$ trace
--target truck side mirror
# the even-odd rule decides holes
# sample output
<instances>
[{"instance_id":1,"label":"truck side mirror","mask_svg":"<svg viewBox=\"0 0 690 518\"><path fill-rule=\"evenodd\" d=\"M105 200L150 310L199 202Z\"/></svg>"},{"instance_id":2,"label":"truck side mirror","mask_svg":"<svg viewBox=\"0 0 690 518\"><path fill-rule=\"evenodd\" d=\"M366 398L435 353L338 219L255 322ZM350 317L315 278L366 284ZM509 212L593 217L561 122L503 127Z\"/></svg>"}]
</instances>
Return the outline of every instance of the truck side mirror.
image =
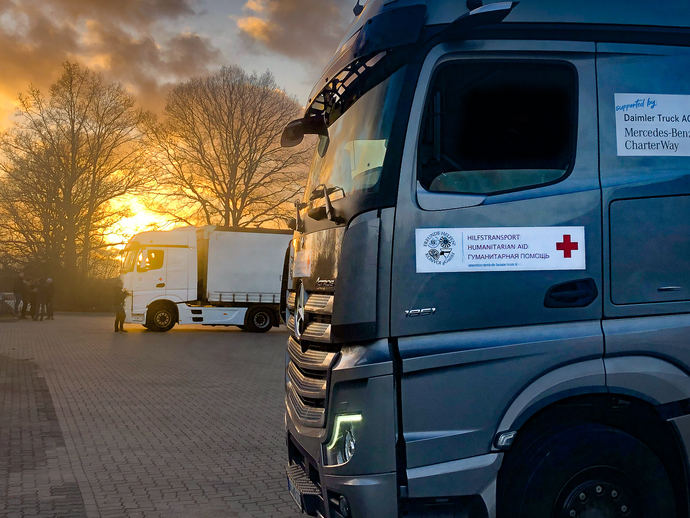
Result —
<instances>
[{"instance_id":1,"label":"truck side mirror","mask_svg":"<svg viewBox=\"0 0 690 518\"><path fill-rule=\"evenodd\" d=\"M305 136L303 119L299 119L289 122L283 131L281 138L281 146L286 148L289 147L294 147L300 144Z\"/></svg>"},{"instance_id":2,"label":"truck side mirror","mask_svg":"<svg viewBox=\"0 0 690 518\"><path fill-rule=\"evenodd\" d=\"M287 124L281 136L281 147L293 147L299 145L306 134L313 134L328 137L328 130L324 116L311 116L294 120Z\"/></svg>"}]
</instances>

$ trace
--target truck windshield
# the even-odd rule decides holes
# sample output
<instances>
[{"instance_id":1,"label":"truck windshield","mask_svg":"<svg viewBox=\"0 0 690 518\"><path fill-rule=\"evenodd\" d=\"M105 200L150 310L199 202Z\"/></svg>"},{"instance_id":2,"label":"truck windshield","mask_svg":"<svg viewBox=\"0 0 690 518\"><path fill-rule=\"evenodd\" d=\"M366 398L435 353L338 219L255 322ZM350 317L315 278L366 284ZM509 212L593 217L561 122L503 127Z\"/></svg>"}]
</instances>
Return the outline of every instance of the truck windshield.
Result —
<instances>
[{"instance_id":1,"label":"truck windshield","mask_svg":"<svg viewBox=\"0 0 690 518\"><path fill-rule=\"evenodd\" d=\"M135 264L139 251L139 247L132 247L128 246L123 253L125 253L121 271L121 273L127 273L133 271Z\"/></svg>"},{"instance_id":2,"label":"truck windshield","mask_svg":"<svg viewBox=\"0 0 690 518\"><path fill-rule=\"evenodd\" d=\"M389 146L389 142L403 81L404 67L367 92L329 126L329 137L321 136L311 167L306 192L306 202L316 186L323 185L340 188L345 196L355 192L374 193L378 191L384 162Z\"/></svg>"}]
</instances>

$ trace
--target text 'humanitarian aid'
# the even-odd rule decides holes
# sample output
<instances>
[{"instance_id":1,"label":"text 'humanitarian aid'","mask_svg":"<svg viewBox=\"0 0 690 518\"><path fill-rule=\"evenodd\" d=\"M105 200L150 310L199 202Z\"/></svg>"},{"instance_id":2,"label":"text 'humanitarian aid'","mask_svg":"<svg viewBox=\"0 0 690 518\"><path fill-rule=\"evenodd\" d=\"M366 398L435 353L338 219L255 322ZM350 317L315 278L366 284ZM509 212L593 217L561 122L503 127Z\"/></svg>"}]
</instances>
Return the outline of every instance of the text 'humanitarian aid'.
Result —
<instances>
[{"instance_id":1,"label":"text 'humanitarian aid'","mask_svg":"<svg viewBox=\"0 0 690 518\"><path fill-rule=\"evenodd\" d=\"M484 228L428 228L416 229L416 273L461 272L563 270L586 270L585 249L585 227L564 226L562 227L506 227Z\"/></svg>"}]
</instances>

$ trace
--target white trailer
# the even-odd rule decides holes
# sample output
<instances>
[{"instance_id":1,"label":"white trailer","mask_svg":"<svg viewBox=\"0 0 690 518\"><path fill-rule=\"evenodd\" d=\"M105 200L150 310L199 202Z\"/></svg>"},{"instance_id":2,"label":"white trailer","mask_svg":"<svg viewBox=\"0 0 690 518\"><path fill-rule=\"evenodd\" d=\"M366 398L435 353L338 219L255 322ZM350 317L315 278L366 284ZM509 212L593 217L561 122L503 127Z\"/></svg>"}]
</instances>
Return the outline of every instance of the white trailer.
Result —
<instances>
[{"instance_id":1,"label":"white trailer","mask_svg":"<svg viewBox=\"0 0 690 518\"><path fill-rule=\"evenodd\" d=\"M176 324L233 325L255 332L263 332L280 323L279 310L281 279L285 252L292 236L292 231L253 229L249 231L232 231L214 227L186 227L169 231L147 232L135 236L127 245L121 276L124 288L129 292L125 305L126 323L140 323L151 330L167 331Z\"/></svg>"}]
</instances>

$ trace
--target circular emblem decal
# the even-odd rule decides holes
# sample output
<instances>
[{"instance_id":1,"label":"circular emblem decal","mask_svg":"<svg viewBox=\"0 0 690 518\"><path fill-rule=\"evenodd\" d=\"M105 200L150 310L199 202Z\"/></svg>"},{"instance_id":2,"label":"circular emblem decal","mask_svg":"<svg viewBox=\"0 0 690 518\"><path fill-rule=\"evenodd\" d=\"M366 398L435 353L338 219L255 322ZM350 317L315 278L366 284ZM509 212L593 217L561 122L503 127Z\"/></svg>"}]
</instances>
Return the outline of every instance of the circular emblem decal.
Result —
<instances>
[{"instance_id":1,"label":"circular emblem decal","mask_svg":"<svg viewBox=\"0 0 690 518\"><path fill-rule=\"evenodd\" d=\"M435 231L427 236L423 243L426 257L431 263L442 266L450 262L455 255L454 249L456 246L456 241L451 235L443 231Z\"/></svg>"}]
</instances>

